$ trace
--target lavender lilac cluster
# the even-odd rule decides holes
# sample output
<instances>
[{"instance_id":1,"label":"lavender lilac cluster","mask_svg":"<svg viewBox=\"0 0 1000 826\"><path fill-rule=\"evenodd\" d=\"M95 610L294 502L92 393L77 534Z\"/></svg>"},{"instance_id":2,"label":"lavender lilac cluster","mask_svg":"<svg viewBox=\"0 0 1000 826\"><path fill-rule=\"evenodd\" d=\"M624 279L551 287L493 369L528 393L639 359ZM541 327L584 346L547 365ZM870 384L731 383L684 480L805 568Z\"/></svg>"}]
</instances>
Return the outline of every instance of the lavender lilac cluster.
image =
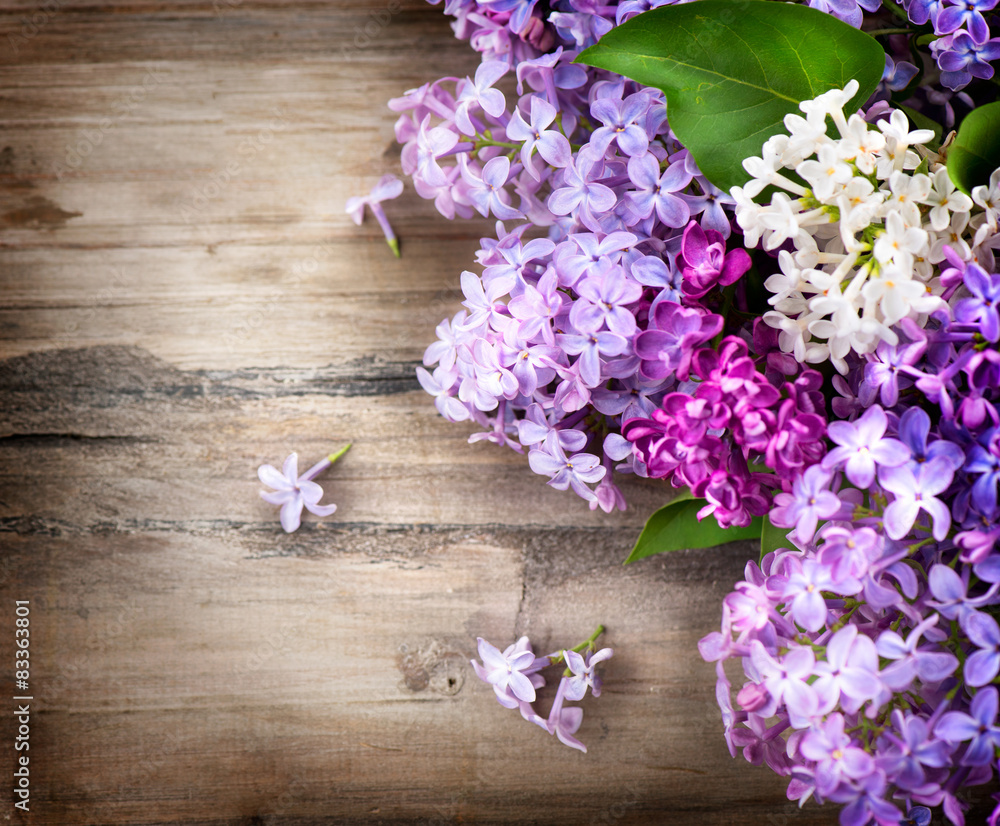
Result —
<instances>
[{"instance_id":1,"label":"lavender lilac cluster","mask_svg":"<svg viewBox=\"0 0 1000 826\"><path fill-rule=\"evenodd\" d=\"M744 249L730 246L732 198L707 181L668 129L662 92L571 63L576 53L617 22L641 10L639 3L553 12L545 22L523 23L513 15L529 3L450 4L458 33L468 35L485 57L474 77L433 82L389 103L401 115L395 128L403 147L402 161L418 192L448 217L479 214L498 218L496 238L484 239L477 257L483 273L463 272L464 309L437 327L438 340L428 348L418 377L445 417L453 421L473 420L483 427L470 441L484 439L528 453L530 467L559 489L570 489L605 512L626 505L612 478L613 470L649 475L648 467L622 434L623 421L653 417L669 394L690 392L689 369L710 369L704 357L692 362L695 350L723 332L750 335L748 303L740 281L752 262ZM716 496L719 518L726 523L742 523L747 509L732 510L727 486L741 491L745 475L734 455L705 466L696 483ZM754 449L772 446L791 425L788 408L779 421L763 416L751 441ZM496 84L513 66L518 96L511 106ZM770 499L758 478L747 481L761 494L753 513L762 513ZM791 387L780 395L795 405L809 390ZM548 227L548 238L531 237L531 228ZM690 473L675 478L677 486L695 482ZM656 468L651 475L672 476L674 469ZM744 447L745 427L734 447ZM801 464L791 449L785 459Z\"/></svg>"},{"instance_id":2,"label":"lavender lilac cluster","mask_svg":"<svg viewBox=\"0 0 1000 826\"><path fill-rule=\"evenodd\" d=\"M831 449L795 481L791 492L776 495L771 522L789 530L788 546L747 565L745 578L724 601L722 630L701 640L702 657L717 663L718 689L730 750L790 778L789 797L843 803L842 825L898 824L910 805L940 806L952 824L965 823L959 790L994 780L1000 753L997 686L1000 673L1000 627L997 622L1000 582L998 486L1000 482L1000 325L995 302L1000 293L1000 276L949 251L950 266L940 275L950 304L921 326L903 322L898 345L880 345L839 401L846 418L827 425ZM746 678L733 703L724 661L740 659ZM1000 819L1000 805L990 822Z\"/></svg>"},{"instance_id":3,"label":"lavender lilac cluster","mask_svg":"<svg viewBox=\"0 0 1000 826\"><path fill-rule=\"evenodd\" d=\"M614 652L611 648L596 649L593 642L605 629L600 626L592 637L573 649L562 650L540 657L535 657L529 638L524 636L503 651L482 638L478 638L478 651L482 662L470 661L479 679L492 685L498 701L505 708L518 709L524 719L555 735L565 745L586 753L586 746L574 736L582 724L583 712L582 707L566 704L583 700L589 688L594 697L601 696L602 680L595 670L598 664L611 658ZM545 686L545 678L541 672L547 667L561 664L565 666L547 717L540 716L535 709L538 691Z\"/></svg>"}]
</instances>

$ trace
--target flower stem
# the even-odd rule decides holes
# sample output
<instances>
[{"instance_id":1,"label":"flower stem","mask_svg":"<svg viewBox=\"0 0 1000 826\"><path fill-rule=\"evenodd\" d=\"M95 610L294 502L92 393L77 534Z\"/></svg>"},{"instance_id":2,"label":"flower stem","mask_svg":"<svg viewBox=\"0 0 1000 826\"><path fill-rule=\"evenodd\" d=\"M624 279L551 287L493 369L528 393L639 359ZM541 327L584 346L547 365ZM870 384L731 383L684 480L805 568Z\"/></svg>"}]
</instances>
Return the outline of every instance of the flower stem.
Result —
<instances>
[{"instance_id":1,"label":"flower stem","mask_svg":"<svg viewBox=\"0 0 1000 826\"><path fill-rule=\"evenodd\" d=\"M599 625L593 634L588 639L571 649L574 652L579 653L589 647L593 647L596 640L605 630L604 625Z\"/></svg>"},{"instance_id":2,"label":"flower stem","mask_svg":"<svg viewBox=\"0 0 1000 826\"><path fill-rule=\"evenodd\" d=\"M331 454L327 457L330 463L333 464L339 460L351 447L353 443L349 443L336 452Z\"/></svg>"},{"instance_id":3,"label":"flower stem","mask_svg":"<svg viewBox=\"0 0 1000 826\"><path fill-rule=\"evenodd\" d=\"M387 242L396 257L400 258L400 250L398 241L394 233L380 204L370 204L371 210L383 231Z\"/></svg>"}]
</instances>

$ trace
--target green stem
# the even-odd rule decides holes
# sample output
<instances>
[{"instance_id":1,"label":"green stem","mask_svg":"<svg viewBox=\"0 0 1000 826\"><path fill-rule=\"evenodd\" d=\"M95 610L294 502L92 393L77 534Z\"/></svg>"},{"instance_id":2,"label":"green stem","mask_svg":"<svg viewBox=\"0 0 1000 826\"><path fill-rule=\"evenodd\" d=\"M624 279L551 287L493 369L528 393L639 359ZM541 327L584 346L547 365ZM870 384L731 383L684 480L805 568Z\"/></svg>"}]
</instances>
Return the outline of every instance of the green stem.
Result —
<instances>
[{"instance_id":1,"label":"green stem","mask_svg":"<svg viewBox=\"0 0 1000 826\"><path fill-rule=\"evenodd\" d=\"M522 145L508 142L492 140L491 138L477 138L474 142L473 151L474 153L485 147L491 146L504 148L516 151L520 149Z\"/></svg>"},{"instance_id":2,"label":"green stem","mask_svg":"<svg viewBox=\"0 0 1000 826\"><path fill-rule=\"evenodd\" d=\"M596 640L600 635L604 633L605 629L604 625L599 625L593 634L586 641L569 650L579 653L589 647L593 647Z\"/></svg>"},{"instance_id":3,"label":"green stem","mask_svg":"<svg viewBox=\"0 0 1000 826\"><path fill-rule=\"evenodd\" d=\"M343 447L335 453L331 454L327 457L332 464L337 462L351 447L353 443L349 443Z\"/></svg>"},{"instance_id":4,"label":"green stem","mask_svg":"<svg viewBox=\"0 0 1000 826\"><path fill-rule=\"evenodd\" d=\"M570 650L576 653L580 653L588 648L593 649L596 640L605 630L604 625L599 625L593 634L587 640L568 650ZM565 661L564 653L565 649L549 657L550 664L554 665Z\"/></svg>"}]
</instances>

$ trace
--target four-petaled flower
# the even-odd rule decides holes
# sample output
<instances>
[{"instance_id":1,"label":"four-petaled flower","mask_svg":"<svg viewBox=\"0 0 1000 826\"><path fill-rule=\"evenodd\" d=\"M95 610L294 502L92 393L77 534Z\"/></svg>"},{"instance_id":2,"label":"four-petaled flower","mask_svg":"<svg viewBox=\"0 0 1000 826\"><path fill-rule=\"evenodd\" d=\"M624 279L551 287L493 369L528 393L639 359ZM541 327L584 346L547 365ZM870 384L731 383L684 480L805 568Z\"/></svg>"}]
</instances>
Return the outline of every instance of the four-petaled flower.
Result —
<instances>
[{"instance_id":1,"label":"four-petaled flower","mask_svg":"<svg viewBox=\"0 0 1000 826\"><path fill-rule=\"evenodd\" d=\"M286 458L281 472L268 463L258 467L258 476L261 482L274 489L273 491L261 491L261 497L270 504L281 506L280 519L283 529L289 533L294 532L300 526L303 507L319 517L328 516L336 511L336 504L320 505L319 501L323 494L322 488L312 480L319 474L340 458L351 447L348 445L339 451L326 457L300 476L298 474L298 455L293 452Z\"/></svg>"}]
</instances>

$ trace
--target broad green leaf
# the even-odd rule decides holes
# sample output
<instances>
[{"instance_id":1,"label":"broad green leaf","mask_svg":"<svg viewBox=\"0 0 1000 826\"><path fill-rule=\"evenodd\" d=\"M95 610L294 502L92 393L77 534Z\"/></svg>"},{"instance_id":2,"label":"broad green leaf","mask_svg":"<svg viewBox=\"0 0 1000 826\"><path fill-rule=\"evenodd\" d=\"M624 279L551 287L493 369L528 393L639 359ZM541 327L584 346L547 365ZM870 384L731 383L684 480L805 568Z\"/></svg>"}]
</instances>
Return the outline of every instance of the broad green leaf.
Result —
<instances>
[{"instance_id":1,"label":"broad green leaf","mask_svg":"<svg viewBox=\"0 0 1000 826\"><path fill-rule=\"evenodd\" d=\"M749 179L741 160L761 153L763 142L783 130L783 117L798 110L799 103L834 88L843 88L852 79L858 79L861 89L844 110L849 112L861 105L876 89L884 68L884 51L874 38L823 12L808 7L764 0L700 0L692 3L662 7L640 14L605 34L598 43L584 51L575 61L622 74L644 85L660 88L666 94L668 118L672 131L693 156L703 174L724 191Z\"/></svg>"},{"instance_id":2,"label":"broad green leaf","mask_svg":"<svg viewBox=\"0 0 1000 826\"><path fill-rule=\"evenodd\" d=\"M734 541L748 539L758 539L761 535L762 526L760 518L756 518L745 528L734 527L726 529L720 527L714 516L710 515L699 522L697 512L706 505L706 500L693 498L690 491L686 491L667 505L656 511L648 520L625 564L662 552L679 550L708 548Z\"/></svg>"},{"instance_id":3,"label":"broad green leaf","mask_svg":"<svg viewBox=\"0 0 1000 826\"><path fill-rule=\"evenodd\" d=\"M1000 165L1000 101L974 108L962 121L953 144L947 149L947 168L951 179L959 190L969 195L975 186L989 184L990 176Z\"/></svg>"},{"instance_id":4,"label":"broad green leaf","mask_svg":"<svg viewBox=\"0 0 1000 826\"><path fill-rule=\"evenodd\" d=\"M762 521L762 526L760 536L761 546L760 557L761 561L765 555L780 548L790 548L791 546L787 539L787 535L792 529L780 528L774 525L766 515Z\"/></svg>"}]
</instances>

